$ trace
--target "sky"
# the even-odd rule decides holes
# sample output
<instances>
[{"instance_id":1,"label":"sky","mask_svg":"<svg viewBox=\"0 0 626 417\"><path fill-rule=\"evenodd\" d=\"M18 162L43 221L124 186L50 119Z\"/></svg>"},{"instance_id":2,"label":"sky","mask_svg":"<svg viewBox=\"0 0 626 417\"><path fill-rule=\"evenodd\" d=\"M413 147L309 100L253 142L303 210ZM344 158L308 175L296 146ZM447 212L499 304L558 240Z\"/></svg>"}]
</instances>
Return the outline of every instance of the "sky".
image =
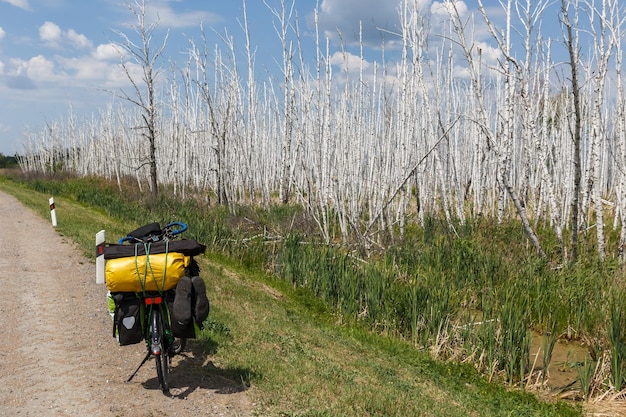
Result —
<instances>
[{"instance_id":1,"label":"sky","mask_svg":"<svg viewBox=\"0 0 626 417\"><path fill-rule=\"evenodd\" d=\"M94 114L111 102L114 93L128 87L128 80L120 69L120 54L111 44L122 42L119 32L133 36L130 24L135 22L125 0L0 0L0 153L11 156L22 151L24 132L41 130L49 123L65 119L70 112L82 115ZM320 31L331 39L331 48L340 52L339 32L345 43L352 45L357 41L361 23L363 44L373 51L380 47L383 37L392 53L394 36L398 31L398 6L402 0L295 0L293 14L298 16L304 48L314 48L314 12L317 6ZM155 43L159 44L168 29L167 48L162 56L167 60L182 65L186 62L190 39L201 42L201 26L212 44L220 43L218 34L228 33L234 36L244 59L243 16L243 0L146 0L146 16L151 19L158 15L159 31L155 33ZM247 0L246 4L251 40L256 51L256 66L278 72L281 57L281 46L276 31L277 20L270 10L280 8L281 0ZM421 6L437 18L442 3L430 0L418 0ZM502 17L502 10L497 0L483 0L495 20ZM468 14L476 11L476 0L457 1L460 10ZM489 36L484 28L477 24L475 37L487 40ZM342 59L334 63L340 68ZM283 0L290 6L293 0Z\"/></svg>"}]
</instances>

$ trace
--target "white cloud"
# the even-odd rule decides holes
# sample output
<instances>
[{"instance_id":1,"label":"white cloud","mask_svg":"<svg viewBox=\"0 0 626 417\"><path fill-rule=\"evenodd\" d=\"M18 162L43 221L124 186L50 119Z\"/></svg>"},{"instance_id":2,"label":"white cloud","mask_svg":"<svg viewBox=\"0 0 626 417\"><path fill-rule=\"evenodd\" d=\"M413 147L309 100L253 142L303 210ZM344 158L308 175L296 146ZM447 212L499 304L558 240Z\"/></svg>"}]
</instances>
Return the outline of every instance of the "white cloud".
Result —
<instances>
[{"instance_id":1,"label":"white cloud","mask_svg":"<svg viewBox=\"0 0 626 417\"><path fill-rule=\"evenodd\" d=\"M54 23L47 21L39 28L39 35L41 40L46 44L56 47L60 41L62 36L62 31L60 27Z\"/></svg>"},{"instance_id":2,"label":"white cloud","mask_svg":"<svg viewBox=\"0 0 626 417\"><path fill-rule=\"evenodd\" d=\"M356 55L349 53L336 52L329 58L332 65L340 68L340 71L334 72L333 81L343 84L349 80L353 82L361 80L366 84L371 85L375 82L381 85L391 86L397 82L397 75L395 66L391 65L384 72L380 65L375 62L371 62Z\"/></svg>"},{"instance_id":3,"label":"white cloud","mask_svg":"<svg viewBox=\"0 0 626 417\"><path fill-rule=\"evenodd\" d=\"M19 73L23 70L24 66L24 61L18 58L11 58L8 64L10 69L9 72L10 75L19 75Z\"/></svg>"},{"instance_id":4,"label":"white cloud","mask_svg":"<svg viewBox=\"0 0 626 417\"><path fill-rule=\"evenodd\" d=\"M104 81L104 88L121 88L129 85L129 80L126 74L123 70L120 65L119 65L110 68L112 69L106 73L106 78ZM128 71L135 80L139 80L143 75L143 68L139 64L128 62L125 64Z\"/></svg>"},{"instance_id":5,"label":"white cloud","mask_svg":"<svg viewBox=\"0 0 626 417\"><path fill-rule=\"evenodd\" d=\"M470 20L468 20L470 13L465 2L461 0L457 0L453 1L434 1L430 7L430 13L431 17L430 22L430 28L432 33L443 34L449 32L451 27L451 18L456 18L457 14L461 21L468 24L466 25L472 29L468 29L468 35L471 35L470 38L474 38L476 34L476 24L480 25L482 22L481 18L478 20L474 18Z\"/></svg>"},{"instance_id":6,"label":"white cloud","mask_svg":"<svg viewBox=\"0 0 626 417\"><path fill-rule=\"evenodd\" d=\"M473 43L472 52L474 56L474 62L476 66L479 61L483 68L483 74L486 75L489 73L495 74L499 65L498 60L502 59L502 53L500 49L482 41L477 41ZM455 77L460 78L469 79L471 75L467 62L464 57L460 57L460 60L465 62L461 65L455 65L453 71ZM480 62L478 59L478 54L480 54Z\"/></svg>"},{"instance_id":7,"label":"white cloud","mask_svg":"<svg viewBox=\"0 0 626 417\"><path fill-rule=\"evenodd\" d=\"M101 60L96 59L91 56L84 56L84 57L65 59L59 59L59 64L63 71L67 73L74 82L84 81L96 81L108 79L110 71L118 71L117 65Z\"/></svg>"},{"instance_id":8,"label":"white cloud","mask_svg":"<svg viewBox=\"0 0 626 417\"><path fill-rule=\"evenodd\" d=\"M0 27L0 40L1 40L5 37L6 33L3 29L4 28Z\"/></svg>"},{"instance_id":9,"label":"white cloud","mask_svg":"<svg viewBox=\"0 0 626 417\"><path fill-rule=\"evenodd\" d=\"M25 10L31 10L28 0L1 0L1 1Z\"/></svg>"},{"instance_id":10,"label":"white cloud","mask_svg":"<svg viewBox=\"0 0 626 417\"><path fill-rule=\"evenodd\" d=\"M340 67L342 71L353 72L360 72L361 68L365 71L372 67L372 64L363 59L356 55L346 52L347 53L335 52L331 57L330 64Z\"/></svg>"},{"instance_id":11,"label":"white cloud","mask_svg":"<svg viewBox=\"0 0 626 417\"><path fill-rule=\"evenodd\" d=\"M69 73L71 73L71 78L76 81L80 80L93 79L99 78L101 72L98 68L101 62L90 58L60 58L59 61L60 66Z\"/></svg>"},{"instance_id":12,"label":"white cloud","mask_svg":"<svg viewBox=\"0 0 626 417\"><path fill-rule=\"evenodd\" d=\"M154 0L150 2L146 2L146 22L150 24L158 21L160 27L167 28L173 28L196 27L201 23L212 25L218 22L220 18L217 14L203 10L198 10L178 11L173 9L172 3L181 5L185 5L186 2L175 2L159 0ZM136 22L131 23L136 25Z\"/></svg>"},{"instance_id":13,"label":"white cloud","mask_svg":"<svg viewBox=\"0 0 626 417\"><path fill-rule=\"evenodd\" d=\"M491 40L491 36L483 17L477 8L469 8L466 2L462 0L456 0L452 1L435 1L430 8L431 18L431 29L435 32L441 33L449 31L449 24L451 17L457 14L460 19L465 25L465 35L467 40L474 41L482 41ZM500 18L501 8L491 7L487 12L490 17L495 16L495 24Z\"/></svg>"},{"instance_id":14,"label":"white cloud","mask_svg":"<svg viewBox=\"0 0 626 417\"><path fill-rule=\"evenodd\" d=\"M90 55L71 58L56 57L58 75L63 78L58 81L75 86L82 85L91 88L115 89L130 85L126 74L119 63L120 57L113 44L107 44L105 45L100 45L92 51ZM143 69L140 65L133 62L126 62L125 64L130 74L136 79L140 79L143 74Z\"/></svg>"},{"instance_id":15,"label":"white cloud","mask_svg":"<svg viewBox=\"0 0 626 417\"><path fill-rule=\"evenodd\" d=\"M3 75L7 87L14 89L25 90L34 88L34 83L28 78L26 68L25 62L19 59L13 58L4 64Z\"/></svg>"},{"instance_id":16,"label":"white cloud","mask_svg":"<svg viewBox=\"0 0 626 417\"><path fill-rule=\"evenodd\" d=\"M126 75L120 66L120 54L114 43L100 44L94 48L88 39L69 29L65 34L55 23L47 22L40 29L41 39L50 44L60 44L64 42L71 42L74 46L88 49L88 53L63 56L59 54L53 56L37 55L29 59L13 58L8 61L0 62L0 73L7 87L18 90L59 91L69 88L76 88L89 89L102 88L111 90L128 86L129 82ZM142 76L142 68L134 63L127 63L127 67L132 75L138 79Z\"/></svg>"},{"instance_id":17,"label":"white cloud","mask_svg":"<svg viewBox=\"0 0 626 417\"><path fill-rule=\"evenodd\" d=\"M89 48L92 46L92 42L83 34L78 34L74 29L69 29L66 35L67 39L77 48L83 49L84 48Z\"/></svg>"},{"instance_id":18,"label":"white cloud","mask_svg":"<svg viewBox=\"0 0 626 417\"><path fill-rule=\"evenodd\" d=\"M98 45L92 53L92 55L95 59L102 60L111 60L120 58L120 53L124 54L124 50L120 48L113 43L104 44Z\"/></svg>"},{"instance_id":19,"label":"white cloud","mask_svg":"<svg viewBox=\"0 0 626 417\"><path fill-rule=\"evenodd\" d=\"M39 29L39 34L41 41L49 47L60 48L63 42L68 42L73 47L79 49L92 48L92 43L85 35L77 33L73 28L65 32L56 24L52 22L46 21Z\"/></svg>"},{"instance_id":20,"label":"white cloud","mask_svg":"<svg viewBox=\"0 0 626 417\"><path fill-rule=\"evenodd\" d=\"M24 64L25 70L26 68L26 73L30 79L36 82L46 82L55 81L59 80L59 75L55 73L55 67L54 63L50 61L42 55L39 55L32 58Z\"/></svg>"},{"instance_id":21,"label":"white cloud","mask_svg":"<svg viewBox=\"0 0 626 417\"><path fill-rule=\"evenodd\" d=\"M500 49L487 43L482 41L479 41L474 43L476 49L480 50L481 56L483 60L481 61L489 66L496 66L499 59L502 58L502 53Z\"/></svg>"},{"instance_id":22,"label":"white cloud","mask_svg":"<svg viewBox=\"0 0 626 417\"><path fill-rule=\"evenodd\" d=\"M359 42L359 36L362 36L363 42L368 46L379 47L383 40L391 37L380 29L395 32L399 31L399 18L398 9L402 0L323 0L320 6L319 23L320 27L329 38L337 41L340 32L344 42L351 46Z\"/></svg>"},{"instance_id":23,"label":"white cloud","mask_svg":"<svg viewBox=\"0 0 626 417\"><path fill-rule=\"evenodd\" d=\"M453 14L458 13L460 17L466 16L468 10L467 6L464 1L458 0L453 1L449 1L441 2L436 1L432 4L431 8L431 12L434 18L448 18L451 13Z\"/></svg>"}]
</instances>

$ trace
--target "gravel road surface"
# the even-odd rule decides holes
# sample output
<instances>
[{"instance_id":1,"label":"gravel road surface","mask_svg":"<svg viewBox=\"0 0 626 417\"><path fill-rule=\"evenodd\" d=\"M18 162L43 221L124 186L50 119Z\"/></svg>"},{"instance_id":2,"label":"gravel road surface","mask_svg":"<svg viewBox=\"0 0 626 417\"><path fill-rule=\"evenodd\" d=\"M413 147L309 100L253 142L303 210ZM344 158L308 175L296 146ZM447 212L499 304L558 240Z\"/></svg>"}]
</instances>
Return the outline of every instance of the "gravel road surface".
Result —
<instances>
[{"instance_id":1,"label":"gravel road surface","mask_svg":"<svg viewBox=\"0 0 626 417\"><path fill-rule=\"evenodd\" d=\"M106 286L95 284L95 265L81 255L72 242L60 235L49 222L25 208L12 196L0 192L0 312L2 327L0 339L0 416L107 416L251 416L253 408L240 382L228 379L214 364L210 355L193 351L193 346L182 355L174 358L170 375L171 397L165 396L158 387L154 360L148 361L130 383L125 382L144 356L145 344L120 347L111 335L111 322L105 302Z\"/></svg>"}]
</instances>

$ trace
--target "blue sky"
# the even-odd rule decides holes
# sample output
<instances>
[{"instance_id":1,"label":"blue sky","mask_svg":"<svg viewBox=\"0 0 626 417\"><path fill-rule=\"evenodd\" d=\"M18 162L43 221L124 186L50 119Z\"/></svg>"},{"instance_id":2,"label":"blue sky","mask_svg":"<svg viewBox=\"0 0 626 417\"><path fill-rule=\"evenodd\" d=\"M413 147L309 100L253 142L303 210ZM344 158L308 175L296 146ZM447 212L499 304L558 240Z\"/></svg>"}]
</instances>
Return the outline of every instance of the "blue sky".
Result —
<instances>
[{"instance_id":1,"label":"blue sky","mask_svg":"<svg viewBox=\"0 0 626 417\"><path fill-rule=\"evenodd\" d=\"M69 114L70 105L76 114L91 114L111 101L111 93L127 86L127 81L119 69L119 56L109 43L122 41L115 31L121 31L131 36L132 32L128 25L133 19L123 0L0 0L0 153L11 155L21 151L24 129L39 130L47 123L62 120ZM227 31L238 39L243 60L244 46L241 27L243 4L241 0L147 0L148 16L159 16L161 29L170 29L165 59L183 64L186 60L184 52L188 47L190 37L200 42L200 23L204 25L214 45L220 42L211 30L221 33ZM363 21L363 39L374 51L381 42L381 28L397 32L399 0L295 0L295 11L298 15L305 48L311 48L313 44L312 16L318 4L320 28L333 40L332 47L337 51L341 50L336 33L341 32L345 42L353 42L359 30L359 21ZM280 43L274 30L275 18L267 6L280 8L280 0L247 0L247 7L252 42L257 50L256 67L277 70L281 57ZM495 20L502 14L497 0L484 0ZM458 3L468 14L476 9L476 0ZM426 11L440 3L428 0L419 0ZM478 27L475 36L489 38L485 30ZM163 31L155 35L156 40L162 39Z\"/></svg>"}]
</instances>

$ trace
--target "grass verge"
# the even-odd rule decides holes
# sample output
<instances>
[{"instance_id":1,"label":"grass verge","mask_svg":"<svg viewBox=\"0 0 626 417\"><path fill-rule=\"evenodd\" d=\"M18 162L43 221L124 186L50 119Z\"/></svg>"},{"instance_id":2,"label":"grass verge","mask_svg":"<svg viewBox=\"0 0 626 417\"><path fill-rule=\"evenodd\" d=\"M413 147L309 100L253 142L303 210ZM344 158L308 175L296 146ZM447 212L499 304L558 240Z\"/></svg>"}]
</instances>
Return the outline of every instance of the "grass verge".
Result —
<instances>
[{"instance_id":1,"label":"grass verge","mask_svg":"<svg viewBox=\"0 0 626 417\"><path fill-rule=\"evenodd\" d=\"M508 390L500 385L487 382L471 366L435 361L427 354L400 340L375 334L352 326L338 326L335 317L315 298L302 289L298 290L261 272L245 268L239 263L217 254L208 254L199 258L212 305L210 318L199 340L194 342L193 349L203 349L212 355L214 364L233 378L237 378L250 387L249 394L256 405L258 415L281 416L574 416L583 414L581 409L562 402L543 402L533 395L519 390ZM57 231L75 241L88 258L93 258L95 232L106 229L111 242L137 226L112 219L101 210L83 206L72 199L58 194L55 198L59 225ZM42 216L49 218L48 195L27 189L8 181L0 181L0 189L13 195Z\"/></svg>"}]
</instances>

